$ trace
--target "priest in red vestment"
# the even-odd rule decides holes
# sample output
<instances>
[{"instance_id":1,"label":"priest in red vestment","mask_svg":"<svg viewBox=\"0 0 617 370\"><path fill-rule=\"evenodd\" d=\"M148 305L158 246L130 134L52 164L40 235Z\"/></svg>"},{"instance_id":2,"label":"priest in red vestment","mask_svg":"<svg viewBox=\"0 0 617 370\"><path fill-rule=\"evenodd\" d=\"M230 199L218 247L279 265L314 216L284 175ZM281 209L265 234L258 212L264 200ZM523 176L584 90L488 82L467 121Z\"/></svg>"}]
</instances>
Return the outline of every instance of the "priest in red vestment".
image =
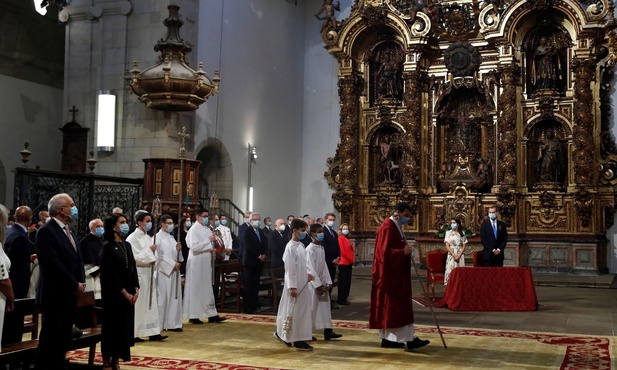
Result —
<instances>
[{"instance_id":1,"label":"priest in red vestment","mask_svg":"<svg viewBox=\"0 0 617 370\"><path fill-rule=\"evenodd\" d=\"M407 245L402 225L407 223L412 214L412 209L408 203L399 203L395 206L394 215L384 220L376 233L375 246L372 273L372 280L369 325L371 329L380 329L381 347L390 348L403 348L407 343L407 351L429 345L429 340L421 340L414 335L414 318L412 302L411 275L411 255L412 247Z\"/></svg>"}]
</instances>

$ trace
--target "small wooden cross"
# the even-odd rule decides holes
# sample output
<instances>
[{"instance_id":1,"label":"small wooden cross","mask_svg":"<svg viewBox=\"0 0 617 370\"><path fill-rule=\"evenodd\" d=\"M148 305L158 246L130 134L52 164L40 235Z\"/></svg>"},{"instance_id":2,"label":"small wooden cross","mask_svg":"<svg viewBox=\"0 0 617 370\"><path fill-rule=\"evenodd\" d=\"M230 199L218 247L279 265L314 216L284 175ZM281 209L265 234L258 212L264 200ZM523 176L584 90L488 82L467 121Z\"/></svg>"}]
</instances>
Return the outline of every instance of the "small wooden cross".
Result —
<instances>
[{"instance_id":1,"label":"small wooden cross","mask_svg":"<svg viewBox=\"0 0 617 370\"><path fill-rule=\"evenodd\" d=\"M71 112L73 117L72 118L72 122L76 122L75 120L75 116L78 111L79 113L79 111L74 105L71 110L68 111Z\"/></svg>"}]
</instances>

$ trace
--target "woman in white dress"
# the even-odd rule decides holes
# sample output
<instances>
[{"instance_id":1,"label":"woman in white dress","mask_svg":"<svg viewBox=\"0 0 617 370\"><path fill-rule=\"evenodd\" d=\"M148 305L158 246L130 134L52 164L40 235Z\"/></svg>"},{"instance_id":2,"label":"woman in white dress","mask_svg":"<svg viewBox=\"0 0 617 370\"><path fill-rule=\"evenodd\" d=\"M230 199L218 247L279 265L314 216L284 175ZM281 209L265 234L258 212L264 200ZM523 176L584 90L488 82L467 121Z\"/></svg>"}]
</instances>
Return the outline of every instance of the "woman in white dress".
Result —
<instances>
[{"instance_id":1,"label":"woman in white dress","mask_svg":"<svg viewBox=\"0 0 617 370\"><path fill-rule=\"evenodd\" d=\"M451 219L451 229L446 232L444 243L448 252L445 271L444 284L447 285L451 273L454 268L464 266L464 252L466 247L467 239L463 234L460 220L456 219Z\"/></svg>"},{"instance_id":2,"label":"woman in white dress","mask_svg":"<svg viewBox=\"0 0 617 370\"><path fill-rule=\"evenodd\" d=\"M5 241L6 227L8 219L8 215L4 206L0 204L0 343L2 334L4 319L4 315L5 311L11 312L14 308L14 296L11 282L9 279L9 271L11 264L10 260L4 251L3 246Z\"/></svg>"}]
</instances>

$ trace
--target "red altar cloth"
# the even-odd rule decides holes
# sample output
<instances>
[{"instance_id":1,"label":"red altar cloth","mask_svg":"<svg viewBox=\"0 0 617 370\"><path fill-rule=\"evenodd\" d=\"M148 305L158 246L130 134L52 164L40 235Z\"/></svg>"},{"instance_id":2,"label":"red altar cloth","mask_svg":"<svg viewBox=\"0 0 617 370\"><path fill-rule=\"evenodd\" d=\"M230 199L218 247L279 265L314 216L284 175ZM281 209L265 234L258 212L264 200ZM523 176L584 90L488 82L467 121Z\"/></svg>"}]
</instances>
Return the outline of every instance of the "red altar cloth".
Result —
<instances>
[{"instance_id":1,"label":"red altar cloth","mask_svg":"<svg viewBox=\"0 0 617 370\"><path fill-rule=\"evenodd\" d=\"M538 309L538 301L530 268L516 267L459 267L452 271L442 299L436 306L441 307L447 307L452 310L459 311L533 311Z\"/></svg>"}]
</instances>

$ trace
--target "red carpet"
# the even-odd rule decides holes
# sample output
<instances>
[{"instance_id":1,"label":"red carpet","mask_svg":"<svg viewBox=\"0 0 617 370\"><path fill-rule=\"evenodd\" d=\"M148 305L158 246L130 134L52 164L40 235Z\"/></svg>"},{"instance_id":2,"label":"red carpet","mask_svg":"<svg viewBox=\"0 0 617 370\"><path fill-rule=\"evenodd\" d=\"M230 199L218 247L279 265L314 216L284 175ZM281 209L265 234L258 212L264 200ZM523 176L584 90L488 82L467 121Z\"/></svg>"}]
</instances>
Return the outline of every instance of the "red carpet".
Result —
<instances>
[{"instance_id":1,"label":"red carpet","mask_svg":"<svg viewBox=\"0 0 617 370\"><path fill-rule=\"evenodd\" d=\"M428 302L426 298L427 297L413 297L413 301L423 307L428 307ZM437 307L437 304L441 301L443 297L434 297L436 298L431 298L431 302L433 307Z\"/></svg>"},{"instance_id":2,"label":"red carpet","mask_svg":"<svg viewBox=\"0 0 617 370\"><path fill-rule=\"evenodd\" d=\"M480 330L457 328L441 328L447 341L447 335L470 336L498 338L508 338L534 340L540 343L566 347L565 355L559 369L584 369L611 370L611 339L607 337L598 337L525 332ZM274 369L270 367L263 367L252 365L238 365L215 362L190 360L159 357L133 356L131 361L125 364L125 367L149 368L158 369L231 369L235 370L242 369ZM272 316L255 316L228 314L227 319L237 321L254 322L275 324L276 318ZM334 328L363 329L368 329L368 323L364 322L344 321L334 321ZM88 352L83 350L70 352L68 356L72 361L87 363ZM438 334L435 327L417 326L416 331L420 333ZM101 358L98 352L95 361L101 364Z\"/></svg>"}]
</instances>

